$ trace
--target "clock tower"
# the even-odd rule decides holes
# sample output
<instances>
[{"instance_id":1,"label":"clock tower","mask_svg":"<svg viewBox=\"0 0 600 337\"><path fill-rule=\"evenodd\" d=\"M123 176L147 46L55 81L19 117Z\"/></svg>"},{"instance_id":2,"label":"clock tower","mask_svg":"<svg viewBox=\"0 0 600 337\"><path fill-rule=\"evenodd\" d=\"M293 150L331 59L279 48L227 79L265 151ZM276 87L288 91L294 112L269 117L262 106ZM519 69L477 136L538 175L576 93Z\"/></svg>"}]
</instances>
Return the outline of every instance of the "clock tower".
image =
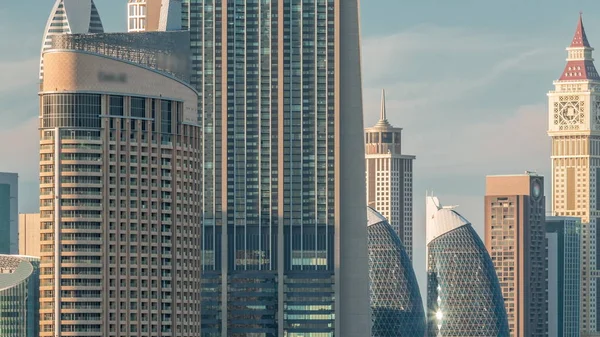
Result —
<instances>
[{"instance_id":1,"label":"clock tower","mask_svg":"<svg viewBox=\"0 0 600 337\"><path fill-rule=\"evenodd\" d=\"M573 299L580 301L580 320L581 336L600 336L600 280L600 260L596 246L600 232L596 230L597 220L600 214L600 77L594 65L592 55L593 49L588 41L580 14L576 31L570 46L566 49L568 53L567 63L560 78L554 82L555 89L549 92L549 129L548 133L552 140L552 215L580 217L582 224L580 297Z\"/></svg>"}]
</instances>

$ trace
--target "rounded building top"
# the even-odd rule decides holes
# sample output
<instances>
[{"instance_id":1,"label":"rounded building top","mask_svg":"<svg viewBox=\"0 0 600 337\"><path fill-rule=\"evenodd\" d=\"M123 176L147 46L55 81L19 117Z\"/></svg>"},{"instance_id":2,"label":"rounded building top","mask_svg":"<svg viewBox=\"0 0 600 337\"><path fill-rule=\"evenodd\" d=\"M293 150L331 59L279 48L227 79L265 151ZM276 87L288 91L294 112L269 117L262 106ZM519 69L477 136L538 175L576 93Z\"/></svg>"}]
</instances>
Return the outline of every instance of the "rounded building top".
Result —
<instances>
[{"instance_id":1,"label":"rounded building top","mask_svg":"<svg viewBox=\"0 0 600 337\"><path fill-rule=\"evenodd\" d=\"M13 287L24 281L34 273L34 266L28 261L22 257L11 255L0 255L0 291L2 291Z\"/></svg>"}]
</instances>

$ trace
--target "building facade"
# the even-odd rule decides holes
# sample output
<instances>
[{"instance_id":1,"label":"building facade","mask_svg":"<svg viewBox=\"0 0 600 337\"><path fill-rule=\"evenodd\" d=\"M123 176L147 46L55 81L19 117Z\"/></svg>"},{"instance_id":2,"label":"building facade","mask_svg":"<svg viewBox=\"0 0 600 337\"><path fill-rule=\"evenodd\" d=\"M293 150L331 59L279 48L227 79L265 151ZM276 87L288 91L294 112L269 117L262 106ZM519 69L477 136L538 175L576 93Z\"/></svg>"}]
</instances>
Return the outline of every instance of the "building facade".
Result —
<instances>
[{"instance_id":1,"label":"building facade","mask_svg":"<svg viewBox=\"0 0 600 337\"><path fill-rule=\"evenodd\" d=\"M579 218L571 217L563 217L547 216L546 221L546 237L548 245L548 337L581 337L579 326L580 316L580 310L581 250L581 222Z\"/></svg>"},{"instance_id":2,"label":"building facade","mask_svg":"<svg viewBox=\"0 0 600 337\"><path fill-rule=\"evenodd\" d=\"M18 239L19 251L17 252L21 255L34 256L40 257L40 213L32 213L28 214L22 213L19 215L18 226L19 224Z\"/></svg>"},{"instance_id":3,"label":"building facade","mask_svg":"<svg viewBox=\"0 0 600 337\"><path fill-rule=\"evenodd\" d=\"M15 255L0 255L0 335L4 337L39 337L39 258L35 257Z\"/></svg>"},{"instance_id":4,"label":"building facade","mask_svg":"<svg viewBox=\"0 0 600 337\"><path fill-rule=\"evenodd\" d=\"M182 0L130 0L127 6L128 14L128 32L157 31L172 31L181 29L182 19Z\"/></svg>"},{"instance_id":5,"label":"building facade","mask_svg":"<svg viewBox=\"0 0 600 337\"><path fill-rule=\"evenodd\" d=\"M203 144L202 207L203 292L202 336L248 336L249 332L261 336L370 336L370 325L365 187L365 163L355 155L364 151L358 15L358 1L246 1L200 0L183 3L189 11L182 19L182 27L190 29L193 60L191 80L198 92Z\"/></svg>"},{"instance_id":6,"label":"building facade","mask_svg":"<svg viewBox=\"0 0 600 337\"><path fill-rule=\"evenodd\" d=\"M493 262L500 282L505 303L510 331L512 337L546 337L548 333L548 286L547 258L548 254L546 240L544 182L543 177L528 172L521 175L499 176L486 176L485 215L485 244Z\"/></svg>"},{"instance_id":7,"label":"building facade","mask_svg":"<svg viewBox=\"0 0 600 337\"><path fill-rule=\"evenodd\" d=\"M18 174L14 173L0 173L0 254L18 254L18 228Z\"/></svg>"},{"instance_id":8,"label":"building facade","mask_svg":"<svg viewBox=\"0 0 600 337\"><path fill-rule=\"evenodd\" d=\"M428 196L426 200L427 281L427 335L440 337L447 336L491 336L506 337L510 336L504 303L500 286L493 263L483 243L469 222L451 207L443 207L436 197Z\"/></svg>"},{"instance_id":9,"label":"building facade","mask_svg":"<svg viewBox=\"0 0 600 337\"><path fill-rule=\"evenodd\" d=\"M598 238L597 219L600 215L600 90L600 77L594 65L592 55L593 49L589 43L580 17L573 40L568 48L567 64L560 78L554 82L555 89L548 93L549 105L549 129L548 133L552 140L552 215L580 217L582 222L582 236L581 257L582 263L581 294L581 315L580 320L581 334L585 336L600 336L600 300L600 282L598 282L600 258L597 246Z\"/></svg>"},{"instance_id":10,"label":"building facade","mask_svg":"<svg viewBox=\"0 0 600 337\"><path fill-rule=\"evenodd\" d=\"M374 208L389 220L392 226L401 239L408 254L412 259L413 225L413 163L415 156L402 154L401 145L401 128L393 127L387 120L385 100L385 91L382 92L380 119L375 126L365 129L366 153L367 204Z\"/></svg>"},{"instance_id":11,"label":"building facade","mask_svg":"<svg viewBox=\"0 0 600 337\"><path fill-rule=\"evenodd\" d=\"M52 36L63 34L74 34L97 33L102 33L104 30L98 11L93 0L56 0L49 17L44 32L40 60L40 81L43 77L43 53L52 47Z\"/></svg>"},{"instance_id":12,"label":"building facade","mask_svg":"<svg viewBox=\"0 0 600 337\"><path fill-rule=\"evenodd\" d=\"M425 315L418 283L410 259L400 239L386 218L369 206L367 210L368 224L369 270L372 317L373 324L371 337L425 337L426 325Z\"/></svg>"},{"instance_id":13,"label":"building facade","mask_svg":"<svg viewBox=\"0 0 600 337\"><path fill-rule=\"evenodd\" d=\"M110 41L123 41L123 33L113 37L105 33L97 42L92 35L70 35L52 38L62 47L49 50L44 54L44 76L40 98L40 243L41 247L40 304L40 336L55 337L78 336L198 336L200 332L200 171L200 130L197 124L197 92L170 72L156 70L148 55L161 55L155 49L164 51L168 36L159 34L154 38L138 33L139 41L129 40L139 53L114 52L128 50L124 44L108 45Z\"/></svg>"}]
</instances>

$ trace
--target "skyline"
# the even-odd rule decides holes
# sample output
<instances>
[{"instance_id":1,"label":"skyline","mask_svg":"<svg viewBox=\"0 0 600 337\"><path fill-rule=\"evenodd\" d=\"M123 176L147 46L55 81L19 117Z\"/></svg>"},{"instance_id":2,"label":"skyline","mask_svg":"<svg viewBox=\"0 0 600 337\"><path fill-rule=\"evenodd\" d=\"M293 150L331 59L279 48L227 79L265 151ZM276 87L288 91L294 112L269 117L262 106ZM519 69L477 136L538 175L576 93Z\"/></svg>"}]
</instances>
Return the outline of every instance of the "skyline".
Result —
<instances>
[{"instance_id":1,"label":"skyline","mask_svg":"<svg viewBox=\"0 0 600 337\"><path fill-rule=\"evenodd\" d=\"M511 1L516 5L480 4L474 1L460 1L470 7L465 11L461 6L442 4L432 9L431 2L418 4L399 4L390 0L382 0L376 4L362 5L362 31L364 118L366 127L374 125L379 117L380 89L386 88L388 117L391 124L403 128L404 151L417 156L415 163L414 207L415 249L415 265L424 259L424 231L424 198L426 190L431 190L448 202L460 205L459 211L472 221L479 234L483 234L483 200L486 175L522 173L526 170L534 170L546 177L550 177L550 138L546 135L547 125L546 93L564 68L567 48L573 35L579 10L584 11L584 20L591 46L600 46L600 21L592 15L600 9L600 4L589 1L578 1L576 5L552 1L552 5L539 6ZM20 198L20 212L34 212L38 207L37 147L38 103L34 96L38 92L37 69L44 25L54 0L42 2L1 2L0 9L0 32L4 32L7 53L0 55L0 71L12 81L0 84L0 99L4 108L0 110L0 141L11 146L1 146L0 154L4 159L0 165L0 171L19 172ZM97 5L107 32L126 31L126 0L98 0ZM19 25L16 19L30 17L29 25ZM509 138L504 136L518 127L519 133ZM546 190L550 191L550 179L546 179ZM425 268L416 268L418 275Z\"/></svg>"}]
</instances>

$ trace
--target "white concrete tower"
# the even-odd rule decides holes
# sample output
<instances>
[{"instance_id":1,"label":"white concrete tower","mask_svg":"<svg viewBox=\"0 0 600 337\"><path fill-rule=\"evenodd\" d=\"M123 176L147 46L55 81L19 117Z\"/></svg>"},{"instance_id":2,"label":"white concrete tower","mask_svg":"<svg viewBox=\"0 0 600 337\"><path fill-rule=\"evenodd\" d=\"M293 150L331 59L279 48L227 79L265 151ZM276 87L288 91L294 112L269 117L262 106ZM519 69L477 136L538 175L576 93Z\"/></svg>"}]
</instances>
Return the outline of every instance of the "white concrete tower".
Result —
<instances>
[{"instance_id":1,"label":"white concrete tower","mask_svg":"<svg viewBox=\"0 0 600 337\"><path fill-rule=\"evenodd\" d=\"M394 127L388 122L385 101L385 90L382 91L380 119L375 126L365 129L366 151L366 159L367 201L368 205L374 208L381 214L386 217L404 244L408 255L412 258L413 190L413 162L415 156L402 154L401 147L401 128Z\"/></svg>"},{"instance_id":2,"label":"white concrete tower","mask_svg":"<svg viewBox=\"0 0 600 337\"><path fill-rule=\"evenodd\" d=\"M552 139L552 215L563 216L573 216L582 218L581 271L581 336L600 336L600 325L597 319L598 309L598 277L600 269L597 264L600 260L597 256L597 219L600 214L600 79L593 62L592 53L593 49L588 42L580 15L576 31L571 44L567 49L568 53L567 64L559 80L554 82L555 90L549 92L549 135Z\"/></svg>"}]
</instances>

